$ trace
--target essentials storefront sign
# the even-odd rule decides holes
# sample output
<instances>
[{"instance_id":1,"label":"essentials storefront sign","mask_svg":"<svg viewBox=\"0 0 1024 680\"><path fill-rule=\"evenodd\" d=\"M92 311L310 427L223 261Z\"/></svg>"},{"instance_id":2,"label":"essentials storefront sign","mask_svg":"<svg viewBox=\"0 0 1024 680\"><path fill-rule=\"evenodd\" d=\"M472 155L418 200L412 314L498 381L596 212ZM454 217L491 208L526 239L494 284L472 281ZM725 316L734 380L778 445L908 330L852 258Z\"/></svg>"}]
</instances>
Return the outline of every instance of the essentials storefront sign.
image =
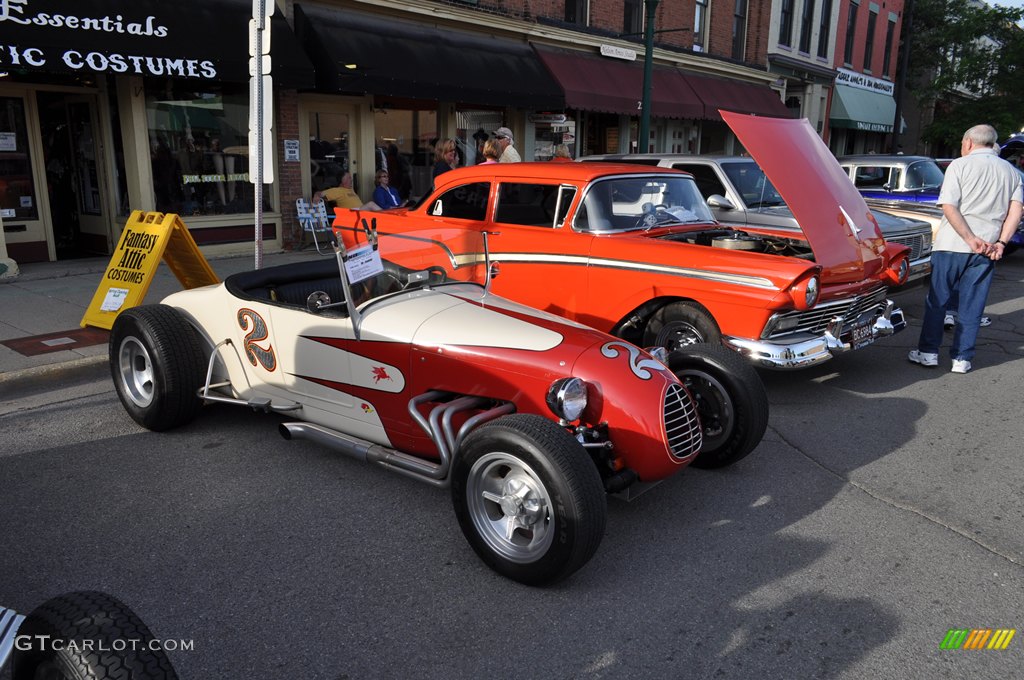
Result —
<instances>
[{"instance_id":1,"label":"essentials storefront sign","mask_svg":"<svg viewBox=\"0 0 1024 680\"><path fill-rule=\"evenodd\" d=\"M0 0L0 71L127 75L245 82L248 78L247 24L252 15L252 0L207 0L183 5L162 0L131 0L112 10L110 0ZM298 70L308 70L308 63L297 65ZM296 49L290 44L286 47L290 55Z\"/></svg>"}]
</instances>

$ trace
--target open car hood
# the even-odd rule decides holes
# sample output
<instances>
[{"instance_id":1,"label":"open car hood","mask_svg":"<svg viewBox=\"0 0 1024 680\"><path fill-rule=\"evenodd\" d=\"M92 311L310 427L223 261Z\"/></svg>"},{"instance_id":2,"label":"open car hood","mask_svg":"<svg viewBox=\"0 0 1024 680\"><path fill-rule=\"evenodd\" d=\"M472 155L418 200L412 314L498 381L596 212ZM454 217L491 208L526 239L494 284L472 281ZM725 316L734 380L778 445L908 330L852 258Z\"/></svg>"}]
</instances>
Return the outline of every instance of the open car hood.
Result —
<instances>
[{"instance_id":1,"label":"open car hood","mask_svg":"<svg viewBox=\"0 0 1024 680\"><path fill-rule=\"evenodd\" d=\"M771 118L720 111L722 117L778 190L795 216L814 253L816 261L826 272L826 277L833 281L853 281L876 275L883 265L882 258L884 243L876 221L861 196L828 148L806 120Z\"/></svg>"}]
</instances>

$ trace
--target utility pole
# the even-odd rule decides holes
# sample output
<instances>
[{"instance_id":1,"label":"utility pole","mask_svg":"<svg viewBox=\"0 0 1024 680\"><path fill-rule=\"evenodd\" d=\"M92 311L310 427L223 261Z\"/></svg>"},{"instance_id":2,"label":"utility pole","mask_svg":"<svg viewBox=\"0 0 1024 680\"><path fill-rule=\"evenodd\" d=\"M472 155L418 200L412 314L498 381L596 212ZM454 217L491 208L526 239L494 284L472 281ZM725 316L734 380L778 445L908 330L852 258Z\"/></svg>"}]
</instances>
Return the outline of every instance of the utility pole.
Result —
<instances>
[{"instance_id":1,"label":"utility pole","mask_svg":"<svg viewBox=\"0 0 1024 680\"><path fill-rule=\"evenodd\" d=\"M644 0L646 17L645 30L645 52L642 91L641 113L638 144L638 153L647 153L649 143L651 86L653 53L654 31L655 11L660 0Z\"/></svg>"},{"instance_id":2,"label":"utility pole","mask_svg":"<svg viewBox=\"0 0 1024 680\"><path fill-rule=\"evenodd\" d=\"M907 0L904 9L904 18L901 30L902 46L895 90L895 100L896 106L893 125L891 153L896 155L900 146L899 142L901 133L902 113L902 103L905 93L907 74L909 66L912 26L913 0Z\"/></svg>"}]
</instances>

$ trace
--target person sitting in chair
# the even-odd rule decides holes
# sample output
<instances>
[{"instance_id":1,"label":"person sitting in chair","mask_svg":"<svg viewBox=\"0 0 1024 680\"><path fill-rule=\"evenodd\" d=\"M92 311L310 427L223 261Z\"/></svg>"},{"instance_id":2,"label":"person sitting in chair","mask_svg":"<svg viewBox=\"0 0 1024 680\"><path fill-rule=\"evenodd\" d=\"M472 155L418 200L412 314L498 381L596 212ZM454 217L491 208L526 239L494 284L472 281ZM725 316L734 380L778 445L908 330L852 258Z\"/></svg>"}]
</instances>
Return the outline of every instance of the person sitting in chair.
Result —
<instances>
[{"instance_id":1,"label":"person sitting in chair","mask_svg":"<svg viewBox=\"0 0 1024 680\"><path fill-rule=\"evenodd\" d=\"M321 198L339 208L356 209L379 210L379 206L372 202L364 203L352 188L352 173L345 171L340 178L339 186L316 192L311 199L314 204Z\"/></svg>"}]
</instances>

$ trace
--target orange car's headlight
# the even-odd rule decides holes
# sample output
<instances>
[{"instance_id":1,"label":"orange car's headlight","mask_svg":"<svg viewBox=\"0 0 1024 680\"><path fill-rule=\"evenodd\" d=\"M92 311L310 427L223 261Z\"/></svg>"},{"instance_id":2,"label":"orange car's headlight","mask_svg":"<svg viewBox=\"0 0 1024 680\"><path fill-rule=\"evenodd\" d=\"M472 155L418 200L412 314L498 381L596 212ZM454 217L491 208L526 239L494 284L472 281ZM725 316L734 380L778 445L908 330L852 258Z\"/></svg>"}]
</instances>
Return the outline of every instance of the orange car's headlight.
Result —
<instances>
[{"instance_id":1,"label":"orange car's headlight","mask_svg":"<svg viewBox=\"0 0 1024 680\"><path fill-rule=\"evenodd\" d=\"M820 281L817 275L813 275L802 279L794 284L789 291L796 309L803 311L813 308L817 303L820 293Z\"/></svg>"}]
</instances>

